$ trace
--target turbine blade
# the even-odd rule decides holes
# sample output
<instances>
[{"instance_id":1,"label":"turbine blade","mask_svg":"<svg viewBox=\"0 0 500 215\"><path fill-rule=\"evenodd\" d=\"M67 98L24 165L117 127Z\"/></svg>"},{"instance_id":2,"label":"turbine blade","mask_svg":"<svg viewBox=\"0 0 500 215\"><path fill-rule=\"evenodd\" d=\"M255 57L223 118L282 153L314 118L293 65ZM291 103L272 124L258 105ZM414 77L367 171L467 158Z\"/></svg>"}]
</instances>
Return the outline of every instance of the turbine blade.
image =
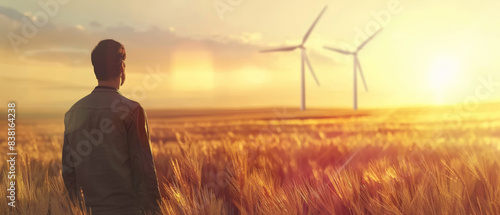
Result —
<instances>
[{"instance_id":1,"label":"turbine blade","mask_svg":"<svg viewBox=\"0 0 500 215\"><path fill-rule=\"evenodd\" d=\"M325 6L316 19L305 35L303 38L302 44L304 44L306 42L312 31L323 14L327 8L329 6Z\"/></svg>"},{"instance_id":2,"label":"turbine blade","mask_svg":"<svg viewBox=\"0 0 500 215\"><path fill-rule=\"evenodd\" d=\"M354 54L351 52L335 48L324 46L325 49L336 52L347 55Z\"/></svg>"},{"instance_id":3,"label":"turbine blade","mask_svg":"<svg viewBox=\"0 0 500 215\"><path fill-rule=\"evenodd\" d=\"M301 54L303 55L303 59L306 63L310 71L316 82L319 87L320 85L320 84L317 78L310 62L308 58L306 53Z\"/></svg>"},{"instance_id":4,"label":"turbine blade","mask_svg":"<svg viewBox=\"0 0 500 215\"><path fill-rule=\"evenodd\" d=\"M364 76L361 66L361 65L358 58L356 56L355 61L355 63L357 67L359 70L364 86L366 92L368 92L368 89Z\"/></svg>"},{"instance_id":5,"label":"turbine blade","mask_svg":"<svg viewBox=\"0 0 500 215\"><path fill-rule=\"evenodd\" d=\"M382 28L381 28L378 30L366 40L357 48L356 52L357 52L363 48L367 43L373 39L376 35L382 31Z\"/></svg>"},{"instance_id":6,"label":"turbine blade","mask_svg":"<svg viewBox=\"0 0 500 215\"><path fill-rule=\"evenodd\" d=\"M267 52L279 52L292 51L298 48L300 46L292 46L290 47L286 47L271 49L263 50L259 51L262 53Z\"/></svg>"}]
</instances>

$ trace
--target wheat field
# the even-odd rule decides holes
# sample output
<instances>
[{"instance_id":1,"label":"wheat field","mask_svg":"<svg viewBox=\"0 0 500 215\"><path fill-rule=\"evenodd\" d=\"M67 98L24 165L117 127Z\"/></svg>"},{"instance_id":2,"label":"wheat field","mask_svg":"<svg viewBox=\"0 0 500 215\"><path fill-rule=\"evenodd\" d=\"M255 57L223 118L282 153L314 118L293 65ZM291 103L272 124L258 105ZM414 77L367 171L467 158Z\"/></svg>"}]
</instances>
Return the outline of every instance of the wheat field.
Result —
<instances>
[{"instance_id":1,"label":"wheat field","mask_svg":"<svg viewBox=\"0 0 500 215\"><path fill-rule=\"evenodd\" d=\"M224 112L199 114L174 112L148 111L153 152L162 193L162 214L422 214L500 214L500 105L490 104L459 112L450 107L384 110L352 111L328 110L300 112L295 109L270 109L254 111ZM20 115L17 124L17 198L15 210L8 206L6 196L8 167L5 159L0 160L1 176L0 189L5 193L1 197L0 214L87 214L77 207L78 203L68 201L61 175L61 154L63 127L62 118L50 118L28 119ZM2 136L0 151L4 156L7 152L6 137Z\"/></svg>"}]
</instances>

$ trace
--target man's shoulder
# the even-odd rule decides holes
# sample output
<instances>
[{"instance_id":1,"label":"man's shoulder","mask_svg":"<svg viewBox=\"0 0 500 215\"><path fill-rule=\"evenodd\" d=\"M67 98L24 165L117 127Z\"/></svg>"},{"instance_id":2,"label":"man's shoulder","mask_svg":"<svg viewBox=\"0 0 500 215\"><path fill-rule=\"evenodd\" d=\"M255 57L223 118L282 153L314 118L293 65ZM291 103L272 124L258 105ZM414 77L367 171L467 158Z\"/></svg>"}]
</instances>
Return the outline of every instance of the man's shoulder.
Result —
<instances>
[{"instance_id":1,"label":"man's shoulder","mask_svg":"<svg viewBox=\"0 0 500 215\"><path fill-rule=\"evenodd\" d=\"M85 100L91 95L89 94L84 97L80 99L76 102L65 112L64 117L64 123L66 128L68 124L70 119L72 118L71 116L73 112L77 109L82 106L83 103L85 103Z\"/></svg>"},{"instance_id":2,"label":"man's shoulder","mask_svg":"<svg viewBox=\"0 0 500 215\"><path fill-rule=\"evenodd\" d=\"M116 94L114 94L111 96L106 95L106 98L103 99L103 98L100 94L90 93L73 104L69 110L65 113L67 113L79 108L84 107L92 107L93 100L103 100L107 101L99 104L100 108L109 108L113 109L113 108L121 105L125 105L130 108L136 109L137 108L141 109L142 107L139 102L135 101L124 96L120 93Z\"/></svg>"},{"instance_id":3,"label":"man's shoulder","mask_svg":"<svg viewBox=\"0 0 500 215\"><path fill-rule=\"evenodd\" d=\"M78 108L82 106L82 105L85 101L90 95L91 94L89 94L84 97L80 99L71 106L68 110L67 112L66 110L65 116L69 115L71 112Z\"/></svg>"},{"instance_id":4,"label":"man's shoulder","mask_svg":"<svg viewBox=\"0 0 500 215\"><path fill-rule=\"evenodd\" d=\"M102 96L102 94L97 94L91 93L86 96L82 98L72 105L70 109L65 113L65 119L69 119L72 115L75 110L81 109L101 111L104 110L109 110L115 114L121 116L120 118L124 118L123 116L134 115L137 113L144 113L144 110L140 103L134 100L130 99L126 97L120 93L114 94L107 94L105 99Z\"/></svg>"},{"instance_id":5,"label":"man's shoulder","mask_svg":"<svg viewBox=\"0 0 500 215\"><path fill-rule=\"evenodd\" d=\"M134 100L128 98L120 94L118 98L111 101L110 106L111 110L112 110L115 112L119 110L134 111L139 110L143 110L143 108L140 103Z\"/></svg>"}]
</instances>

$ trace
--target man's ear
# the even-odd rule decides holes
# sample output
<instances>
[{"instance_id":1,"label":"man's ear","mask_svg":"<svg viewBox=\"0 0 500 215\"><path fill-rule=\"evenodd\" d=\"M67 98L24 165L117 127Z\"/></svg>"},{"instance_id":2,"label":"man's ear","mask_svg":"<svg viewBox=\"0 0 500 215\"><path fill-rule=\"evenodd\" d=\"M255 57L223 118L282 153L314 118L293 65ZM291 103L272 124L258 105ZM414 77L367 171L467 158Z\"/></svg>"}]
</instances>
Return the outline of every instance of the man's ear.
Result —
<instances>
[{"instance_id":1,"label":"man's ear","mask_svg":"<svg viewBox=\"0 0 500 215\"><path fill-rule=\"evenodd\" d=\"M121 76L121 81L120 86L122 86L125 80L125 76L126 78L125 74L125 70L123 68L121 71L120 78Z\"/></svg>"}]
</instances>

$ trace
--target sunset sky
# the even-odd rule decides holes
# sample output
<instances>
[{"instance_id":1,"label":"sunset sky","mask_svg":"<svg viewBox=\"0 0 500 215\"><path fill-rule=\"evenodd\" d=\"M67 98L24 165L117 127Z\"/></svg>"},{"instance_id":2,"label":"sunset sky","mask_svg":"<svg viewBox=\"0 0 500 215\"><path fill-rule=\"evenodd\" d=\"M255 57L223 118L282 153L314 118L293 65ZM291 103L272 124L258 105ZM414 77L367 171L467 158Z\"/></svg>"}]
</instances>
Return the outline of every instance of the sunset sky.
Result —
<instances>
[{"instance_id":1,"label":"sunset sky","mask_svg":"<svg viewBox=\"0 0 500 215\"><path fill-rule=\"evenodd\" d=\"M66 110L76 101L89 93L97 83L90 60L90 52L100 40L110 38L122 42L127 52L126 68L127 80L120 90L123 94L149 108L162 108L298 107L300 103L300 52L258 53L263 49L299 44L303 36L324 6L329 6L306 44L308 54L321 85L317 87L310 73L306 72L306 99L308 107L352 108L352 58L322 49L324 45L352 50L381 26L385 29L359 53L359 57L370 92L365 92L358 79L359 108L373 108L460 104L500 100L500 67L498 63L500 46L499 1L432 0L409 0L311 1L217 0L199 1L177 0L113 1L81 0L42 0L37 1L1 1L0 6L0 100L4 103L15 101L26 110ZM46 7L45 2L54 3Z\"/></svg>"}]
</instances>

